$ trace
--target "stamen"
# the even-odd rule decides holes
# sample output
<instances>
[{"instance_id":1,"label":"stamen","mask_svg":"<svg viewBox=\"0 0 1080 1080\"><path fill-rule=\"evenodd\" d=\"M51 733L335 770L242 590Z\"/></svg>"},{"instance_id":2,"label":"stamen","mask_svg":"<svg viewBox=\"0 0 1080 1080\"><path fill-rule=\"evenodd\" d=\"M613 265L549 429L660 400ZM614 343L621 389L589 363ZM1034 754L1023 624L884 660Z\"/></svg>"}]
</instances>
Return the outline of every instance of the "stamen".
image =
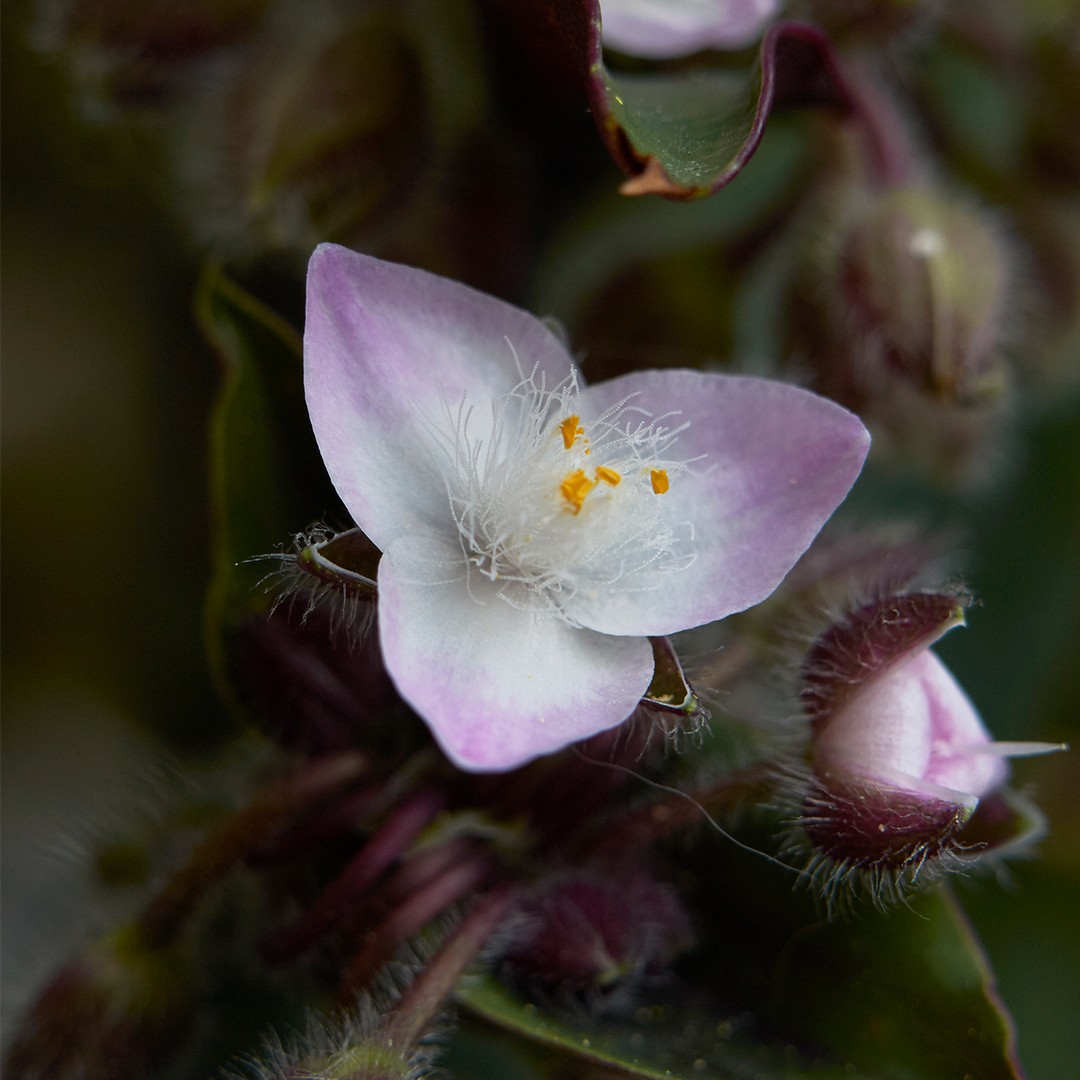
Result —
<instances>
[{"instance_id":1,"label":"stamen","mask_svg":"<svg viewBox=\"0 0 1080 1080\"><path fill-rule=\"evenodd\" d=\"M499 600L522 610L548 613L577 626L564 610L579 590L611 588L652 589L662 579L691 565L695 558L692 522L666 520L669 508L648 495L661 492L699 458L679 459L670 450L689 424L673 422L678 413L653 414L630 395L582 425L576 371L550 388L536 367L509 392L489 403L490 419L482 414L483 404L463 395L458 401L443 400L441 415L427 418L446 478L450 512L458 531L469 584L475 575L491 583ZM580 519L581 508L591 496L594 512Z\"/></svg>"},{"instance_id":2,"label":"stamen","mask_svg":"<svg viewBox=\"0 0 1080 1080\"><path fill-rule=\"evenodd\" d=\"M565 449L570 450L574 445L578 437L584 434L584 429L580 426L580 417L577 415L571 415L561 422L560 427L563 439Z\"/></svg>"},{"instance_id":3,"label":"stamen","mask_svg":"<svg viewBox=\"0 0 1080 1080\"><path fill-rule=\"evenodd\" d=\"M588 478L583 470L579 469L568 474L563 480L560 486L560 492L563 497L571 506L575 515L579 513L586 497L595 486L597 482Z\"/></svg>"}]
</instances>

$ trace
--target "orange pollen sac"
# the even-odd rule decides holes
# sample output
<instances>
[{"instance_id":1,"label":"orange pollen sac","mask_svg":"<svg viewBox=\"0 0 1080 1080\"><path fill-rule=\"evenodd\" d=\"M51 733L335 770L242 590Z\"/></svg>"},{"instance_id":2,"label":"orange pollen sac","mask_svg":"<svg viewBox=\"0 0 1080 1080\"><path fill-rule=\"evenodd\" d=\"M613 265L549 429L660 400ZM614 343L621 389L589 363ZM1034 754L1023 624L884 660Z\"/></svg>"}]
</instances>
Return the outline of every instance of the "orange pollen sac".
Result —
<instances>
[{"instance_id":1,"label":"orange pollen sac","mask_svg":"<svg viewBox=\"0 0 1080 1080\"><path fill-rule=\"evenodd\" d=\"M655 494L665 494L669 489L670 484L668 475L666 469L651 469L650 476L652 489Z\"/></svg>"},{"instance_id":2,"label":"orange pollen sac","mask_svg":"<svg viewBox=\"0 0 1080 1080\"><path fill-rule=\"evenodd\" d=\"M560 492L562 496L570 505L575 515L579 512L589 492L596 487L596 481L588 478L583 470L579 469L568 474L563 480L560 486Z\"/></svg>"},{"instance_id":3,"label":"orange pollen sac","mask_svg":"<svg viewBox=\"0 0 1080 1080\"><path fill-rule=\"evenodd\" d=\"M600 465L596 467L595 473L598 481L602 481L612 486L618 485L621 480L621 474L617 471L609 467Z\"/></svg>"},{"instance_id":4,"label":"orange pollen sac","mask_svg":"<svg viewBox=\"0 0 1080 1080\"><path fill-rule=\"evenodd\" d=\"M575 443L578 437L584 434L584 429L580 425L580 417L576 415L571 415L561 422L560 427L563 439L565 449L570 450Z\"/></svg>"}]
</instances>

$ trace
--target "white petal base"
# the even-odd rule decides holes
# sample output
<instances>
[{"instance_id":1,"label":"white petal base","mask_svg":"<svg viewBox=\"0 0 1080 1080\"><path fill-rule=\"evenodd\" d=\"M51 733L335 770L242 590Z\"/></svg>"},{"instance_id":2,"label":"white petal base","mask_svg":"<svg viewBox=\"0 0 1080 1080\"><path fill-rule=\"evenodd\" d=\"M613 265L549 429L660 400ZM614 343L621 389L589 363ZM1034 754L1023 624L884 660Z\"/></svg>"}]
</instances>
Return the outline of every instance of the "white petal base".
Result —
<instances>
[{"instance_id":1,"label":"white petal base","mask_svg":"<svg viewBox=\"0 0 1080 1080\"><path fill-rule=\"evenodd\" d=\"M386 665L401 694L425 718L443 749L458 766L471 771L504 771L621 723L629 716L649 685L653 670L653 653L647 637L613 637L571 626L548 611L522 610L499 595L498 585L477 572L465 576L463 551L454 542L410 537L394 543L383 555L379 571L380 637Z\"/></svg>"}]
</instances>

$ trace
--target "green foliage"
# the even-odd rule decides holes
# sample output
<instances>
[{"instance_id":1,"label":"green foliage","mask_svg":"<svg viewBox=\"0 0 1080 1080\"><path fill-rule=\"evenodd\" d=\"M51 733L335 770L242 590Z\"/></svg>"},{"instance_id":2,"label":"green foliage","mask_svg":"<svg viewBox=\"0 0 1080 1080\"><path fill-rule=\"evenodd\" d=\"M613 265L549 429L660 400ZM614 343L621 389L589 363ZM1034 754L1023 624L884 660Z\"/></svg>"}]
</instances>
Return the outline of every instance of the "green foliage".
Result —
<instances>
[{"instance_id":1,"label":"green foliage","mask_svg":"<svg viewBox=\"0 0 1080 1080\"><path fill-rule=\"evenodd\" d=\"M610 150L632 178L622 187L625 194L657 194L680 200L695 199L714 193L737 177L756 152L774 109L811 104L845 115L852 106L848 88L835 60L829 39L815 27L793 23L778 23L765 36L756 63L749 54L735 54L735 58L714 54L703 64L699 61L671 71L619 72L590 49L593 103Z\"/></svg>"},{"instance_id":2,"label":"green foliage","mask_svg":"<svg viewBox=\"0 0 1080 1080\"><path fill-rule=\"evenodd\" d=\"M222 384L211 420L210 489L214 514L213 575L207 606L207 627L213 664L224 685L223 636L247 614L267 608L271 598L258 586L274 563L251 561L282 549L290 537L335 505L324 476L303 405L301 342L295 330L229 278L220 268L211 265L204 274L197 293L196 312L201 328L221 360Z\"/></svg>"}]
</instances>

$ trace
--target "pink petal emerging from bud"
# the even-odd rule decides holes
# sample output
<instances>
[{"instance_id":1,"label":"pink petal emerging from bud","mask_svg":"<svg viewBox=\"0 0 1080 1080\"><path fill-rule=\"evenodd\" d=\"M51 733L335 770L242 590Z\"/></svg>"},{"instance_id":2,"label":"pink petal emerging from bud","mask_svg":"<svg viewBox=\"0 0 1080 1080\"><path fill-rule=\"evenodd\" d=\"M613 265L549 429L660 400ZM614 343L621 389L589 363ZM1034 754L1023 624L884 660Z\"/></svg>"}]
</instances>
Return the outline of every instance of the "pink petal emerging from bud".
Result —
<instances>
[{"instance_id":1,"label":"pink petal emerging from bud","mask_svg":"<svg viewBox=\"0 0 1080 1080\"><path fill-rule=\"evenodd\" d=\"M985 752L992 739L966 695L936 655L926 649L863 687L824 725L814 744L814 760L819 773L876 781L903 792L948 800L973 808L979 798L1004 780L1007 766L999 757Z\"/></svg>"},{"instance_id":2,"label":"pink petal emerging from bud","mask_svg":"<svg viewBox=\"0 0 1080 1080\"><path fill-rule=\"evenodd\" d=\"M983 796L1002 788L1008 770L1003 759L1018 751L994 743L969 699L929 646L951 628L963 622L964 596L954 592L914 592L885 597L859 607L826 629L810 651L804 672L803 704L811 724L812 781L803 796L802 825L819 858L845 872L853 868L914 874L926 860L966 846L961 832Z\"/></svg>"}]
</instances>

